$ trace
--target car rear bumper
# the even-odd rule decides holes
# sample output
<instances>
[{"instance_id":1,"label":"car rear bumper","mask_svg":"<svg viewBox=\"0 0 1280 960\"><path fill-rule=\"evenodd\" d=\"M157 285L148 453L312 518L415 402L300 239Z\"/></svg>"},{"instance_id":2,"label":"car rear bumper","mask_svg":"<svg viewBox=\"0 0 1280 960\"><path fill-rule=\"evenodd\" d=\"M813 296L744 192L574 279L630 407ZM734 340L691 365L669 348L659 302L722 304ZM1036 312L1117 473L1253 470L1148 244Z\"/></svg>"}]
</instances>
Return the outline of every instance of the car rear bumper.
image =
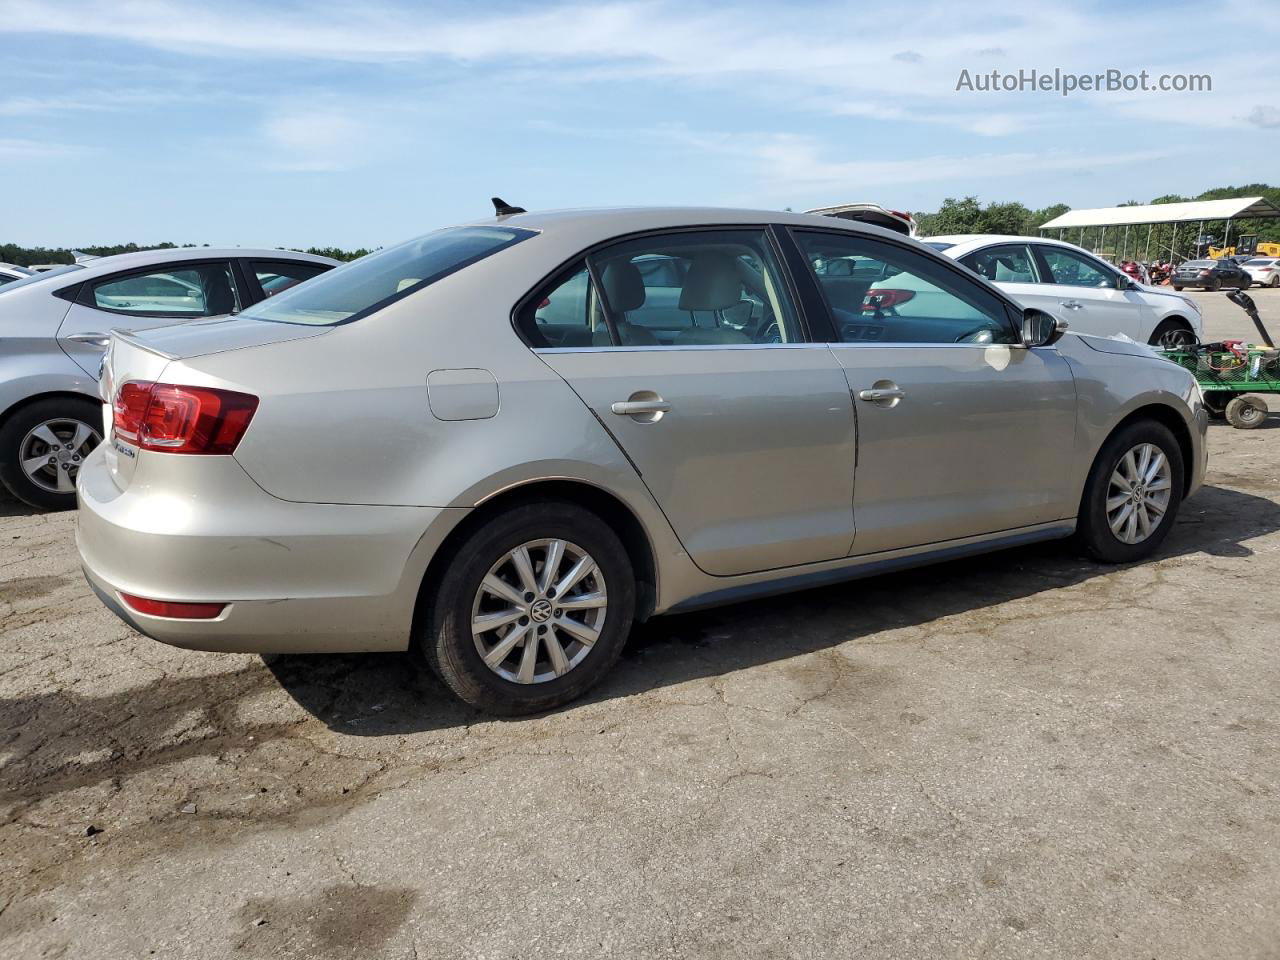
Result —
<instances>
[{"instance_id":1,"label":"car rear bumper","mask_svg":"<svg viewBox=\"0 0 1280 960\"><path fill-rule=\"evenodd\" d=\"M192 649L245 652L343 652L405 649L409 644L414 608L426 565L445 536L468 511L457 509L292 503L274 498L260 489L231 457L141 456L128 490L121 491L111 478L101 448L85 460L78 482L79 503L76 538L87 580L110 609L145 635L166 643ZM146 615L127 607L122 593L158 600L228 604L215 620L186 620Z\"/></svg>"}]
</instances>

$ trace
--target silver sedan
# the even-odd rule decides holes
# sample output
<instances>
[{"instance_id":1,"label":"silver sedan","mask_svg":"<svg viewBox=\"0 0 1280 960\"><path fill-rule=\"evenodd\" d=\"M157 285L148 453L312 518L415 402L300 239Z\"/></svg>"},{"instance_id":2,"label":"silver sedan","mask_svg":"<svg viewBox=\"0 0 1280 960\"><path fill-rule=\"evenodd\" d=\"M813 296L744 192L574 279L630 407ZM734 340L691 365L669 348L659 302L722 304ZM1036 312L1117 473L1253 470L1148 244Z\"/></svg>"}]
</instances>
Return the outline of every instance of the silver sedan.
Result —
<instances>
[{"instance_id":1,"label":"silver sedan","mask_svg":"<svg viewBox=\"0 0 1280 960\"><path fill-rule=\"evenodd\" d=\"M89 581L106 605L146 635L190 649L277 652L415 650L464 701L502 714L544 710L583 694L612 667L635 620L1037 541L1072 537L1085 553L1108 563L1139 560L1158 548L1204 473L1206 413L1192 376L1137 343L1064 334L1062 321L1018 306L994 285L911 239L872 226L803 214L712 209L637 209L514 214L437 231L352 263L226 319L113 336L102 382L111 439L91 454L79 474L78 543ZM930 292L928 313L870 291L875 281L900 274Z\"/></svg>"}]
</instances>

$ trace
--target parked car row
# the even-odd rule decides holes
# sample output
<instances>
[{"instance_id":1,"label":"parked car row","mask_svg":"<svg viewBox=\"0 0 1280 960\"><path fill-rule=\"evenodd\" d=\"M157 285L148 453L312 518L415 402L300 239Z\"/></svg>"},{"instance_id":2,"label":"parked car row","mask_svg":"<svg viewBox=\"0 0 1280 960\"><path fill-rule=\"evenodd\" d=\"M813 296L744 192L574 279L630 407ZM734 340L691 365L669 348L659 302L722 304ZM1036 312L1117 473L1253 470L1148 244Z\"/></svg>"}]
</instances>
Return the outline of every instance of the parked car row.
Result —
<instances>
[{"instance_id":1,"label":"parked car row","mask_svg":"<svg viewBox=\"0 0 1280 960\"><path fill-rule=\"evenodd\" d=\"M265 298L267 252L208 252L204 264L95 265L28 288L29 309L7 314L22 292L0 293L0 334L28 316L90 383L103 330L142 319L153 328L112 333L100 380L110 440L88 453L51 428L29 463L54 492L78 463L78 543L87 579L106 605L143 633L184 648L249 651L416 650L466 702L503 714L544 710L583 694L611 669L635 620L1030 542L1069 537L1099 561L1135 561L1158 547L1204 476L1206 413L1193 377L1140 344L1067 333L1061 298L1090 304L1069 314L1118 326L1121 300L1154 332L1183 300L1128 286L1062 244L955 237L941 253L900 233L845 219L748 210L655 209L512 214L425 234ZM270 254L270 271L322 271L330 264ZM1043 286L1044 308L1019 301L1012 288ZM8 438L33 436L30 419Z\"/></svg>"}]
</instances>

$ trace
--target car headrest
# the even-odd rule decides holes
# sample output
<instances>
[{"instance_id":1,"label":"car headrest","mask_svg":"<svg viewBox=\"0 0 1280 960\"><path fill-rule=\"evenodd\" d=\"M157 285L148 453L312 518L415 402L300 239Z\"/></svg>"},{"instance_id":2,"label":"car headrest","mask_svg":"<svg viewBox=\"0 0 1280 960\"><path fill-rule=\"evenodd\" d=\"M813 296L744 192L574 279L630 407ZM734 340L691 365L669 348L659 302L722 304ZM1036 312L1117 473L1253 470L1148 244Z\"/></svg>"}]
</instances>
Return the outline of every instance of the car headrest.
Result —
<instances>
[{"instance_id":1,"label":"car headrest","mask_svg":"<svg viewBox=\"0 0 1280 960\"><path fill-rule=\"evenodd\" d=\"M606 265L601 276L604 292L609 305L615 312L624 313L640 308L645 303L646 293L643 279L638 268L631 261L617 260Z\"/></svg>"},{"instance_id":2,"label":"car headrest","mask_svg":"<svg viewBox=\"0 0 1280 960\"><path fill-rule=\"evenodd\" d=\"M727 254L719 253L701 254L693 259L685 277L679 301L679 309L686 311L710 311L723 310L737 305L741 301L742 285L735 260Z\"/></svg>"}]
</instances>

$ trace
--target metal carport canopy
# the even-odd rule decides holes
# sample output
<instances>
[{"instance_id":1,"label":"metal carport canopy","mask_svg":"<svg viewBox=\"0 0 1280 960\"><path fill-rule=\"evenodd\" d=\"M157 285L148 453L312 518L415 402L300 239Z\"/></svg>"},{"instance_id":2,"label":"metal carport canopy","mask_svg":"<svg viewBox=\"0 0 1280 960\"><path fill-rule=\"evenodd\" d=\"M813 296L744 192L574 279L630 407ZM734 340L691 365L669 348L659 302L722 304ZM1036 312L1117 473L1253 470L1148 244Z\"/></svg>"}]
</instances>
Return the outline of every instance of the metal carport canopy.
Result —
<instances>
[{"instance_id":1,"label":"metal carport canopy","mask_svg":"<svg viewBox=\"0 0 1280 960\"><path fill-rule=\"evenodd\" d=\"M1209 221L1218 220L1280 218L1280 207L1263 197L1242 197L1225 199L1148 205L1072 210L1041 225L1039 229L1070 228Z\"/></svg>"}]
</instances>

